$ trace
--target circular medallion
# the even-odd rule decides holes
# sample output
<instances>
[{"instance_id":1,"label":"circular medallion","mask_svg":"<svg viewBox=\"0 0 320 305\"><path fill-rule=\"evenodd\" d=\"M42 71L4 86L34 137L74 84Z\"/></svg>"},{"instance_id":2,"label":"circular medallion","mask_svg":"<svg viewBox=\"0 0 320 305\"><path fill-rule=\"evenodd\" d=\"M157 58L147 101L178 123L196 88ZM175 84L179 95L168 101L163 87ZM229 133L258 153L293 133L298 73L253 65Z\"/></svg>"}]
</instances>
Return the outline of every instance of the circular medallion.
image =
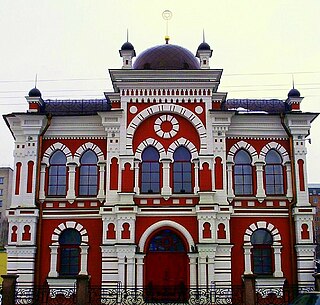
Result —
<instances>
[{"instance_id":1,"label":"circular medallion","mask_svg":"<svg viewBox=\"0 0 320 305\"><path fill-rule=\"evenodd\" d=\"M156 120L154 124L154 129L156 133L158 136L166 139L171 138L175 136L179 130L179 124L176 118L175 118L171 115L163 115L156 119Z\"/></svg>"},{"instance_id":2,"label":"circular medallion","mask_svg":"<svg viewBox=\"0 0 320 305\"><path fill-rule=\"evenodd\" d=\"M137 113L137 109L138 110L136 106L134 106L134 105L130 107L130 113L133 114Z\"/></svg>"},{"instance_id":3,"label":"circular medallion","mask_svg":"<svg viewBox=\"0 0 320 305\"><path fill-rule=\"evenodd\" d=\"M197 114L201 114L203 111L203 107L201 106L197 106L195 107L195 111Z\"/></svg>"}]
</instances>

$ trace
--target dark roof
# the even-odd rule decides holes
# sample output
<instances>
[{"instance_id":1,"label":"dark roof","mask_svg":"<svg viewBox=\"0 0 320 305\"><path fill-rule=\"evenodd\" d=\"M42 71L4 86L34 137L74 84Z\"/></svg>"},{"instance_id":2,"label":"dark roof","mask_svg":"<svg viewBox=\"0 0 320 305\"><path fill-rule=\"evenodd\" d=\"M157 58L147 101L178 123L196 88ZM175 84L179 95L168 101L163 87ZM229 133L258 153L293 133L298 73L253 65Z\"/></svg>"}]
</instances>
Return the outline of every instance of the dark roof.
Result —
<instances>
[{"instance_id":1,"label":"dark roof","mask_svg":"<svg viewBox=\"0 0 320 305\"><path fill-rule=\"evenodd\" d=\"M300 93L297 89L293 88L288 92L288 97L300 97Z\"/></svg>"},{"instance_id":2,"label":"dark roof","mask_svg":"<svg viewBox=\"0 0 320 305\"><path fill-rule=\"evenodd\" d=\"M40 90L35 87L36 88L31 89L28 94L29 97L41 97L41 93Z\"/></svg>"},{"instance_id":3,"label":"dark roof","mask_svg":"<svg viewBox=\"0 0 320 305\"><path fill-rule=\"evenodd\" d=\"M222 105L222 110L237 110L245 112L255 112L278 113L282 113L287 112L291 110L289 105L282 100L274 99L266 100L244 99L229 99L227 100Z\"/></svg>"},{"instance_id":4,"label":"dark roof","mask_svg":"<svg viewBox=\"0 0 320 305\"><path fill-rule=\"evenodd\" d=\"M111 111L111 104L109 100L103 99L91 99L89 100L45 100L40 112L44 114L59 115L63 116L74 115L93 115L99 112Z\"/></svg>"},{"instance_id":5,"label":"dark roof","mask_svg":"<svg viewBox=\"0 0 320 305\"><path fill-rule=\"evenodd\" d=\"M135 61L133 67L135 69L144 69L167 70L200 69L200 65L198 59L188 50L180 46L169 44L164 44L153 47L146 50L139 55Z\"/></svg>"},{"instance_id":6,"label":"dark roof","mask_svg":"<svg viewBox=\"0 0 320 305\"><path fill-rule=\"evenodd\" d=\"M211 49L209 44L205 42L202 42L198 47L197 51L198 49L198 51L201 50L209 50L210 52Z\"/></svg>"},{"instance_id":7,"label":"dark roof","mask_svg":"<svg viewBox=\"0 0 320 305\"><path fill-rule=\"evenodd\" d=\"M121 50L134 50L134 49L133 45L129 42L128 41L126 42L122 45Z\"/></svg>"}]
</instances>

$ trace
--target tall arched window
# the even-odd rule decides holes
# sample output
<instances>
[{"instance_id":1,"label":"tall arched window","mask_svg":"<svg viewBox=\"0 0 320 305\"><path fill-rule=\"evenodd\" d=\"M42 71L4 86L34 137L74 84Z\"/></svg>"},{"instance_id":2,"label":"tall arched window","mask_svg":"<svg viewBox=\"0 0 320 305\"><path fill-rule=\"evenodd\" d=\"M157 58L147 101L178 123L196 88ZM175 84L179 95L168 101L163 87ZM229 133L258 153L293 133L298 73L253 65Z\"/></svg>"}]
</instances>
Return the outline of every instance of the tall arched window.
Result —
<instances>
[{"instance_id":1,"label":"tall arched window","mask_svg":"<svg viewBox=\"0 0 320 305\"><path fill-rule=\"evenodd\" d=\"M256 229L251 236L251 244L253 245L252 252L253 269L253 273L259 275L272 275L272 250L271 246L273 242L272 236L267 230L263 229Z\"/></svg>"},{"instance_id":2,"label":"tall arched window","mask_svg":"<svg viewBox=\"0 0 320 305\"><path fill-rule=\"evenodd\" d=\"M80 160L81 165L80 168L79 191L79 195L82 196L95 196L97 195L98 187L98 173L97 162L98 160L96 154L91 150L87 150L82 156Z\"/></svg>"},{"instance_id":3,"label":"tall arched window","mask_svg":"<svg viewBox=\"0 0 320 305\"><path fill-rule=\"evenodd\" d=\"M265 159L266 163L265 168L265 173L266 193L267 195L282 194L284 194L283 175L282 159L279 153L274 150L270 150L267 154Z\"/></svg>"},{"instance_id":4,"label":"tall arched window","mask_svg":"<svg viewBox=\"0 0 320 305\"><path fill-rule=\"evenodd\" d=\"M187 150L184 146L180 146L180 147L176 149L173 155L174 160L173 167L173 193L192 193L192 174L191 155L188 149Z\"/></svg>"},{"instance_id":5,"label":"tall arched window","mask_svg":"<svg viewBox=\"0 0 320 305\"><path fill-rule=\"evenodd\" d=\"M235 160L234 171L234 185L235 195L252 195L253 193L253 178L252 173L251 158L249 154L244 150L239 150L236 154L234 160Z\"/></svg>"},{"instance_id":6,"label":"tall arched window","mask_svg":"<svg viewBox=\"0 0 320 305\"><path fill-rule=\"evenodd\" d=\"M62 151L58 150L54 152L50 159L48 186L48 195L51 196L65 196L66 194L66 157L65 155Z\"/></svg>"},{"instance_id":7,"label":"tall arched window","mask_svg":"<svg viewBox=\"0 0 320 305\"><path fill-rule=\"evenodd\" d=\"M141 175L141 193L160 193L160 174L159 153L154 147L150 146L144 150L142 154Z\"/></svg>"},{"instance_id":8,"label":"tall arched window","mask_svg":"<svg viewBox=\"0 0 320 305\"><path fill-rule=\"evenodd\" d=\"M78 275L80 268L80 251L81 237L80 233L76 230L71 228L68 228L63 231L59 237L60 253L59 276L73 276Z\"/></svg>"}]
</instances>

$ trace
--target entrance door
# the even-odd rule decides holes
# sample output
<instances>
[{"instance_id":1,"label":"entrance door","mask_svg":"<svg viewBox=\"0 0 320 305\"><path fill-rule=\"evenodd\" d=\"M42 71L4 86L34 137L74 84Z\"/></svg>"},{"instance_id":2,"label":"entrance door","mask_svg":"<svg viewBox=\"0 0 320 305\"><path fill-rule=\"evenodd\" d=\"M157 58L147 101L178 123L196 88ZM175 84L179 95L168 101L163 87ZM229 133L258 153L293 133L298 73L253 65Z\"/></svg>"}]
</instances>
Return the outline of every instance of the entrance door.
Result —
<instances>
[{"instance_id":1,"label":"entrance door","mask_svg":"<svg viewBox=\"0 0 320 305\"><path fill-rule=\"evenodd\" d=\"M161 231L151 239L148 249L145 264L145 275L146 297L148 301L187 301L187 294L189 261L184 243L176 233L169 229L166 229Z\"/></svg>"}]
</instances>

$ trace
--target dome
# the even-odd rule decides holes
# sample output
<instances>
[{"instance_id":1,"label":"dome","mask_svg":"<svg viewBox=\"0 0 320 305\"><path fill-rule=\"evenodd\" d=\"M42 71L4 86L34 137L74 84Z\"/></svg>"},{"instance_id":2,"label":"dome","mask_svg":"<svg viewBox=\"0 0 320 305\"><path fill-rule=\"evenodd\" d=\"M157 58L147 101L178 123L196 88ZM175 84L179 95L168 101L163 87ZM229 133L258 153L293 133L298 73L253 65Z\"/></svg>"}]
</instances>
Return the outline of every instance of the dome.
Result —
<instances>
[{"instance_id":1,"label":"dome","mask_svg":"<svg viewBox=\"0 0 320 305\"><path fill-rule=\"evenodd\" d=\"M293 88L289 91L288 96L289 97L300 97L300 93L297 89Z\"/></svg>"},{"instance_id":2,"label":"dome","mask_svg":"<svg viewBox=\"0 0 320 305\"><path fill-rule=\"evenodd\" d=\"M29 97L41 97L41 93L40 90L35 87L36 88L31 89L28 94Z\"/></svg>"},{"instance_id":3,"label":"dome","mask_svg":"<svg viewBox=\"0 0 320 305\"><path fill-rule=\"evenodd\" d=\"M211 51L210 45L208 43L204 42L202 42L199 46L197 50L197 51L204 50Z\"/></svg>"},{"instance_id":4,"label":"dome","mask_svg":"<svg viewBox=\"0 0 320 305\"><path fill-rule=\"evenodd\" d=\"M182 47L175 45L169 44L165 44L150 48L141 53L134 62L133 69L169 70L196 69L200 69L200 64L196 57L188 50Z\"/></svg>"},{"instance_id":5,"label":"dome","mask_svg":"<svg viewBox=\"0 0 320 305\"><path fill-rule=\"evenodd\" d=\"M128 41L126 42L122 45L121 50L134 50L134 49L133 45L129 42Z\"/></svg>"}]
</instances>

